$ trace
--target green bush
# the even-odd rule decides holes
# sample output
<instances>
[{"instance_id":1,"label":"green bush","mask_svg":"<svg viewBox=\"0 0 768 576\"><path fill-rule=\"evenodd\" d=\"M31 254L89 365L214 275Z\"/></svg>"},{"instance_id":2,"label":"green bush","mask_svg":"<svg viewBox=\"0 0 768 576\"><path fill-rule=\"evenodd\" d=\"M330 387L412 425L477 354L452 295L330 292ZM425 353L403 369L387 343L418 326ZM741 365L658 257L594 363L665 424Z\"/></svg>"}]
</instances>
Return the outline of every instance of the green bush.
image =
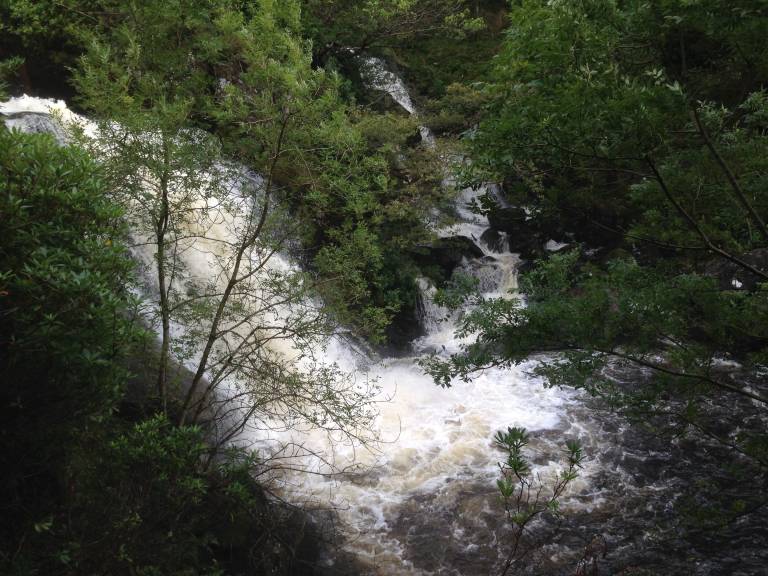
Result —
<instances>
[{"instance_id":1,"label":"green bush","mask_svg":"<svg viewBox=\"0 0 768 576\"><path fill-rule=\"evenodd\" d=\"M60 147L49 135L27 135L0 129L0 360L3 383L0 389L0 462L4 503L0 534L4 550L17 550L29 529L51 513L51 502L60 499L65 465L71 442L89 432L110 415L121 395L125 375L118 360L124 353L133 332L126 314L128 299L125 289L132 265L120 239L123 233L119 211L102 196L102 187L95 164L79 149Z\"/></svg>"},{"instance_id":2,"label":"green bush","mask_svg":"<svg viewBox=\"0 0 768 576\"><path fill-rule=\"evenodd\" d=\"M251 476L255 456L239 451L213 453L200 428L174 426L162 415L131 423L117 409L125 398L128 360L143 361L135 343L141 333L131 320L132 301L126 287L130 285L133 265L124 244L120 211L106 198L98 166L80 149L60 146L49 135L27 135L0 128L0 368L0 461L4 499L0 514L0 574L94 574L127 575L300 574L316 551L306 537L307 517L271 503Z\"/></svg>"}]
</instances>

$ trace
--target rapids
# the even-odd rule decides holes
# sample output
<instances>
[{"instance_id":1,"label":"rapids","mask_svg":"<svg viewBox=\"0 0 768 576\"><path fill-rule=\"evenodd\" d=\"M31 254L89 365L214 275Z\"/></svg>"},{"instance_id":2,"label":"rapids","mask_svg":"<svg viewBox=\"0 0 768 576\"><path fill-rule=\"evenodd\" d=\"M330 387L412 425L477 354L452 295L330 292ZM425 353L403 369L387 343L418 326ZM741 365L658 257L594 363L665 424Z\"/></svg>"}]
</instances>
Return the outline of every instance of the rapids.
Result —
<instances>
[{"instance_id":1,"label":"rapids","mask_svg":"<svg viewBox=\"0 0 768 576\"><path fill-rule=\"evenodd\" d=\"M582 437L589 447L601 436L600 425L590 421L576 393L546 387L528 373L535 360L511 370L488 369L468 383L454 382L450 389L440 389L417 364L423 354L458 352L462 343L454 334L461 312L451 313L431 301L436 288L425 279L419 279L422 296L419 317L426 334L412 343L410 357L377 359L363 364L338 347L336 361L348 369L362 370L381 385L383 402L375 424L382 443L365 451L344 445L334 447L337 459L349 465L353 461L364 465L364 472L337 476L310 476L302 478L292 490L294 497L300 493L309 505L321 504L338 511L347 535L346 549L352 551L365 570L378 575L409 575L435 572L451 574L488 574L501 554L496 548L504 533L502 511L495 490L500 453L491 446L493 433L508 426L523 426L535 436L536 469L545 481L560 469L561 448L566 438ZM490 186L459 191L455 207L456 217L454 224L434 230L441 237L463 236L470 239L484 255L480 258L465 258L459 268L477 278L484 298L516 298L518 256L508 251L508 245L489 247L480 238L490 226L488 219L470 208L481 195L495 192ZM418 113L402 80L377 57L360 58L365 79L373 89L385 91L410 114ZM580 492L587 508L595 506L601 497L583 496L589 492L589 479L595 460L588 462L573 492ZM426 126L421 126L422 145L434 147L437 141ZM445 185L454 185L447 164L443 178ZM573 498L572 506L583 505Z\"/></svg>"},{"instance_id":2,"label":"rapids","mask_svg":"<svg viewBox=\"0 0 768 576\"><path fill-rule=\"evenodd\" d=\"M562 503L567 532L544 523L537 526L536 574L573 574L585 547L597 533L608 542L609 563L616 573L639 565L671 568L667 573L718 574L727 561L700 561L688 572L689 560L674 551L675 535L659 527L672 516L671 508L687 479L663 473L685 459L684 449L637 433L615 416L596 410L590 400L573 391L549 388L530 374L536 358L512 370L488 369L470 383L454 382L450 389L439 389L417 364L426 353L451 354L462 344L453 334L461 312L451 314L431 301L435 288L422 278L421 320L426 334L412 343L410 356L381 359L337 333L316 354L354 376L355 387L378 391L374 401L378 412L369 431L376 439L367 445L306 427L287 431L257 424L246 430L240 440L265 453L278 453L286 446L299 447L283 469L271 478L275 489L290 502L318 511L318 518L331 518L345 536L338 549L326 553L324 574L369 574L379 576L438 574L470 576L496 573L509 533L495 486L501 454L492 446L493 433L508 426L525 426L533 437L529 454L544 484L560 469L564 440L579 437L588 459ZM489 227L488 219L468 208L481 194L494 193L493 187L461 191L456 202L456 224L435 231L440 237L463 236L475 243L483 257L464 259L460 269L477 277L485 297L516 298L518 258L504 242L489 247L480 239ZM62 142L66 139L62 125L76 120L88 130L91 125L58 101L21 97L0 105L7 126L31 132L50 131ZM372 88L386 91L411 114L418 114L404 83L378 59L366 58L367 78ZM210 272L210 247L190 245L190 269L203 281ZM295 267L287 256L276 256L274 269L286 271ZM423 145L434 146L436 141L426 126L421 128ZM138 250L133 254L148 267L154 254ZM225 217L214 232L225 238L229 233ZM687 551L701 559L706 551ZM290 354L290 342L280 352Z\"/></svg>"},{"instance_id":3,"label":"rapids","mask_svg":"<svg viewBox=\"0 0 768 576\"><path fill-rule=\"evenodd\" d=\"M356 375L360 386L378 386L375 436L379 441L364 445L313 429L283 430L274 425L253 425L238 440L270 453L278 453L286 446L298 447L288 468L299 472L277 474L271 480L290 501L312 508L336 510L346 537L344 547L365 569L381 575L418 574L444 565L422 557L423 537L413 530L421 525L427 535L439 530L436 541L449 534L454 555L485 556L472 570L467 565L461 573L469 574L486 572L496 562L496 540L503 536L502 513L494 489L500 455L491 445L493 433L510 425L526 427L536 439L538 472L546 476L557 472L561 446L566 437L597 438L600 428L588 420L575 393L547 388L526 373L526 365L513 370L489 369L470 383L457 383L450 389L439 389L417 364L421 355L435 351L445 354L458 351L461 343L453 334L458 316L449 314L430 300L435 288L422 279L423 299L421 319L427 335L412 343L413 355L405 358L377 358L351 345L340 335L332 337L324 352L327 360ZM463 262L463 270L479 278L486 297L515 297L517 256L505 250L495 251L479 240L489 225L486 218L470 210L467 205L487 189L462 191L457 201L458 222L436 232L441 236L466 236L478 245L484 257ZM8 126L30 132L50 131L63 143L67 137L63 126L75 122L91 135L97 129L88 120L71 112L64 102L26 97L11 100L0 107ZM417 113L402 82L374 58L366 62L384 75L372 86L386 90L410 113ZM191 274L201 280L214 273L211 246L199 241L184 250ZM445 527L403 520L409 514L417 513L424 498L440 513L471 504ZM151 295L153 280L150 270L154 254L139 240L132 253L146 271L145 294ZM217 223L208 234L225 238L231 234L231 219L213 216ZM592 464L588 463L577 488L588 492ZM434 138L425 126L421 128L425 145L434 146ZM274 266L289 270L291 263L278 255ZM173 332L180 336L184 326L174 325ZM594 506L597 500L586 497L586 506ZM484 527L472 526L480 520Z\"/></svg>"},{"instance_id":4,"label":"rapids","mask_svg":"<svg viewBox=\"0 0 768 576\"><path fill-rule=\"evenodd\" d=\"M593 427L584 419L576 394L547 388L526 373L526 365L513 370L489 369L470 383L457 383L450 389L439 389L417 364L421 355L435 351L445 354L458 351L461 342L453 336L458 314L450 315L430 300L435 288L422 279L423 299L421 318L427 335L412 343L413 355L405 358L377 358L352 345L339 334L332 337L324 351L327 361L354 375L360 387L376 386L380 391L376 400L375 441L365 445L309 428L285 430L275 424L250 426L239 440L265 452L278 453L286 446L298 447L290 467L301 471L277 474L271 479L290 501L312 508L337 510L347 539L344 548L377 574L421 574L421 561L410 547L411 526L401 535L402 514L420 497L457 499L465 493L476 500L479 491L483 503L475 502L477 515L502 518L494 492L500 454L492 447L491 438L496 431L510 426L523 426L534 434L545 432L537 442L539 472L546 475L557 471L560 446L566 437L589 436ZM515 297L517 256L504 249L496 251L479 240L489 225L486 219L470 210L467 205L487 189L462 191L457 202L458 222L436 232L441 236L466 236L478 245L484 257L462 263L463 270L478 277L486 297ZM90 135L98 129L88 120L71 112L64 102L25 97L10 100L0 108L9 127L31 132L50 131L62 142L66 141L66 124L76 123ZM218 273L214 266L215 248L209 241L196 240L183 250L190 275L201 282ZM368 59L366 64L384 73L384 80L372 81L373 87L386 90L411 113L417 113L402 82L375 59ZM151 271L154 254L137 231L133 253L146 273L144 294L151 297L154 278ZM209 236L225 238L232 235L233 219L218 211L207 224ZM483 564L493 563L492 547L468 533L463 549L491 554ZM287 271L292 266L286 257L276 256L273 267ZM434 139L426 127L421 128L425 145L434 146ZM460 517L450 529L454 536L464 531ZM590 468L588 464L579 487L586 489ZM175 324L172 332L181 336L185 327ZM497 539L495 535L485 534L484 538ZM290 354L290 346L280 349Z\"/></svg>"}]
</instances>

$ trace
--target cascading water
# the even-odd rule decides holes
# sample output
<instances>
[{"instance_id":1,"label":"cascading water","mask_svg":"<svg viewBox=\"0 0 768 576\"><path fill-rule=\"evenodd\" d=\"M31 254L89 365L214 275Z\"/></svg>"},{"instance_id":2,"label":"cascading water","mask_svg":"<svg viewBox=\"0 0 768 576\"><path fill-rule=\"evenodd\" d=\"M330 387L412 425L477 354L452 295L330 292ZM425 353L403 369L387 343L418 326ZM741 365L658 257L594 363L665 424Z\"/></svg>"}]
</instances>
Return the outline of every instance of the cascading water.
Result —
<instances>
[{"instance_id":1,"label":"cascading water","mask_svg":"<svg viewBox=\"0 0 768 576\"><path fill-rule=\"evenodd\" d=\"M372 573L385 575L431 573L486 574L496 562L501 512L495 490L499 455L492 447L491 438L497 430L520 425L531 431L544 431L537 448L548 457L537 462L542 475L556 470L562 438L590 434L570 408L580 406L574 394L547 388L525 373L530 365L511 370L489 369L469 383L456 383L451 389L439 389L417 364L422 354L437 351L444 354L458 351L462 342L454 336L457 317L432 302L434 287L425 279L419 279L422 296L421 317L427 335L412 343L413 357L381 360L367 367L369 376L378 380L385 399L375 424L383 442L376 450L355 452L351 446L336 446L338 462L364 464L366 472L330 478L319 476L302 479L301 493L308 499L337 509L349 534L348 546ZM487 219L468 207L489 189L463 190L456 203L457 223L435 231L442 237L463 236L476 244L483 257L463 259L461 270L476 277L484 297L515 297L517 256L499 246L491 247L480 240L490 225ZM372 88L385 91L409 113L417 113L403 82L374 57L362 60L365 77ZM428 128L420 127L423 145L435 146L435 140Z\"/></svg>"},{"instance_id":2,"label":"cascading water","mask_svg":"<svg viewBox=\"0 0 768 576\"><path fill-rule=\"evenodd\" d=\"M637 525L632 525L626 514L627 508L665 499L667 481L647 473L648 449L637 441L624 443L629 432L618 420L604 417L599 421L576 393L546 387L526 373L535 360L511 370L488 369L470 383L457 382L451 389L439 389L417 364L425 353L448 354L458 350L462 342L453 335L458 317L432 302L433 286L422 278L422 314L426 335L412 343L413 356L403 358L371 359L336 335L321 354L348 372L357 373L357 387L379 386L378 413L372 429L381 442L367 446L311 428L282 430L257 425L242 438L265 452L284 445L301 447L287 467L301 470L277 477L288 500L311 507L335 509L347 538L343 547L357 559L356 572L380 575L452 574L468 576L492 573L505 549L506 532L495 484L501 455L492 446L493 433L508 426L522 426L531 431L534 464L544 480L558 469L564 439L579 437L589 458L565 503L565 510L580 517L568 542L545 542L539 562L571 571L595 531L622 530L616 519L624 514L625 532L647 539L643 526L654 521L656 512L637 515ZM492 189L463 190L456 203L457 223L435 231L442 237L462 236L474 243L481 255L464 259L460 269L477 277L485 297L515 297L517 257L506 249L503 239L490 245L482 240L489 227L487 219L467 206ZM61 122L80 121L60 102L23 98L0 105L7 125L28 131L49 131L64 140ZM373 88L385 90L411 114L417 113L403 82L385 69L380 59L366 59ZM211 272L211 246L189 245L191 273L204 281ZM631 545L631 536L606 536L618 548ZM224 218L214 233L224 238L231 233ZM427 128L422 126L422 141L430 147L436 142ZM136 257L151 263L154 254L136 252ZM275 266L290 268L288 260L276 256ZM638 486L636 478L645 478L645 486ZM658 451L653 458L670 458Z\"/></svg>"},{"instance_id":3,"label":"cascading water","mask_svg":"<svg viewBox=\"0 0 768 576\"><path fill-rule=\"evenodd\" d=\"M169 177L168 197L171 204L169 251L172 259L166 265L170 306L177 311L170 319L170 339L178 352L173 354L174 361L194 374L202 355L214 308L206 315L186 314L183 307L190 301L195 307L217 301L231 277L236 248L257 221L262 232L257 241L244 246L236 287L228 305L237 315L224 311L204 377L210 379L198 388L198 396L214 375L215 356L219 356L218 367L241 363L257 366L250 371L229 370L221 380L214 380L215 392L205 413L213 438L224 441L239 423L240 416L259 404L258 418L249 419L247 428L258 431L256 436L241 441L257 440L263 450L273 452L280 449L264 432L289 427L300 421L330 419L332 426L349 403L365 403L373 390L365 382L355 383L348 378L332 377L339 372L333 364L320 359L323 336L331 330L318 302L312 299L307 277L277 249L287 247L280 208L272 207L266 220L259 220L264 197L264 180L256 173L231 163L219 162ZM70 111L64 102L23 96L0 104L7 126L28 132L50 132L64 145L78 131L89 139L84 141L97 157L108 162L119 154L112 141L149 148L159 143L156 133L130 133L117 124L99 125ZM132 288L144 302L143 315L146 324L162 335L159 319L158 241L142 207L149 198L159 197L158 179L147 171L140 171L118 200L127 207L126 217L130 226L130 251L140 271L140 281ZM292 379L289 391L272 374L291 364L301 374L319 374L318 382L306 376ZM177 145L202 143L199 134L191 131L179 136ZM329 379L336 384L335 403L327 400L322 385ZM140 190L140 200L132 197L132 189ZM318 345L307 353L308 343ZM187 394L182 381L180 395ZM134 170L125 178L133 178Z\"/></svg>"},{"instance_id":4,"label":"cascading water","mask_svg":"<svg viewBox=\"0 0 768 576\"><path fill-rule=\"evenodd\" d=\"M414 357L368 362L362 381L377 382L381 389L376 434L382 442L366 447L334 439L317 430L245 432L248 441L263 449L283 445L301 446L296 466L304 472L281 477L290 499L310 505L337 509L349 538L347 548L376 574L416 574L435 567L419 558L426 540L463 537L455 542L454 554L490 555L476 567L493 565L493 531L472 529L471 522L481 520L492 527L491 517L501 518L501 510L495 510L494 487L499 456L490 445L493 432L511 425L523 426L532 431L558 431L553 436L583 431L568 418L568 407L575 404L573 395L546 388L525 374L525 366L511 371L489 370L473 381L447 390L439 389L417 364L420 354L438 349L446 353L457 351L460 343L453 335L456 320L431 302L432 287L424 281L426 336L413 343ZM465 208L467 204L486 190L464 191L457 205L459 223L437 232L442 236L465 236L478 245L484 257L464 260L463 270L478 277L486 296L508 296L515 287L515 255L493 250L479 239L489 225L486 219ZM48 131L64 141L63 123L76 122L88 132L96 130L91 123L69 111L64 103L23 97L2 105L7 126L31 132ZM411 526L406 520L423 498L443 514L457 506L470 506L465 515L453 519L449 526L430 523L428 518ZM339 338L332 339L325 354L346 371L359 371L366 362ZM204 280L215 250L205 244L191 244L186 250L192 275ZM373 86L386 90L412 114L416 111L401 80L387 72L387 80ZM136 248L134 255L149 268L155 254ZM233 224L223 219L214 233L226 238ZM422 127L423 141L432 146L434 140L427 128ZM556 456L555 443L544 442L544 451ZM370 58L367 65L384 70L379 61ZM286 261L276 257L276 266L289 267ZM543 471L555 463L539 462ZM355 470L346 474L334 474L339 470ZM178 334L184 327L173 327ZM417 533L420 525L426 533Z\"/></svg>"},{"instance_id":5,"label":"cascading water","mask_svg":"<svg viewBox=\"0 0 768 576\"><path fill-rule=\"evenodd\" d=\"M564 416L574 396L544 387L524 374L524 367L513 371L489 370L469 384L457 385L447 390L438 389L417 364L420 353L437 350L447 353L457 351L460 343L453 335L456 320L431 302L432 287L423 281L425 336L413 343L414 357L370 362L358 379L363 382L377 382L381 389L376 432L382 443L365 447L311 429L278 431L274 425L246 432L247 440L264 450L276 446L300 446L295 467L318 474L285 476L281 478L291 499L313 506L330 506L338 510L349 536L348 548L380 574L414 574L423 570L410 544L411 534L400 535L404 512L419 498L452 499L460 492L485 494L482 514L494 513L492 495L498 455L491 447L490 440L495 431L513 424L531 429L568 431L571 426ZM459 220L453 227L437 231L442 236L465 236L478 245L484 257L464 260L463 270L478 277L485 296L508 296L515 286L515 255L493 250L478 239L488 227L487 220L464 207L485 190L464 192L457 205ZM64 103L24 97L5 104L0 111L7 117L6 124L22 130L51 132L64 141L63 124L75 122L92 134L97 128L68 110ZM184 249L190 276L204 282L212 272L215 247L206 240L194 240ZM336 336L329 344L325 356L349 372L359 371L367 361ZM390 73L386 81L373 86L389 91L411 114L416 112L402 82ZM218 212L210 219L217 223L207 236L230 237L234 223ZM150 270L154 255L149 247L134 249L134 256ZM422 127L423 141L430 146L435 141L426 127ZM465 549L481 549L481 543L469 538ZM275 266L290 267L289 263L277 256ZM368 65L383 70L380 62L370 58ZM332 474L340 470L355 470L345 475ZM181 334L183 326L173 326L174 333ZM450 529L462 531L460 520Z\"/></svg>"}]
</instances>

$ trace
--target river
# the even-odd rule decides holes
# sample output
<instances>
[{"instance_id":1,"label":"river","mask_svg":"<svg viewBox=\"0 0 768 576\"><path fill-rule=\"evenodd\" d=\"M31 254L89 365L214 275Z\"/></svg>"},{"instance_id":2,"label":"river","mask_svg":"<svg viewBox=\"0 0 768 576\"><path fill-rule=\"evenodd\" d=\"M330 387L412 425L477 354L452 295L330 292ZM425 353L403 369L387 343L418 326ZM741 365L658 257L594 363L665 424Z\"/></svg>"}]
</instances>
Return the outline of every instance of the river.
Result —
<instances>
[{"instance_id":1,"label":"river","mask_svg":"<svg viewBox=\"0 0 768 576\"><path fill-rule=\"evenodd\" d=\"M318 511L318 518L333 518L343 536L338 549L327 552L323 568L328 574L361 573L382 576L437 574L470 576L495 573L506 553L510 535L496 487L502 453L492 446L493 434L510 426L526 427L532 438L528 453L540 482L547 487L562 466L562 447L567 439L580 439L586 456L583 468L564 498L562 530L551 520L535 524L530 542L532 574L573 574L586 547L598 536L605 542L606 560L599 561L608 573L643 574L631 571L638 566L660 571L644 573L728 574L730 553L707 559L707 549L680 552L681 540L667 526L673 525L673 505L693 476L674 470L688 448L637 431L575 391L551 388L530 374L535 358L513 369L488 369L468 383L455 381L449 389L438 388L417 363L426 355L457 352L463 342L453 334L462 311L452 313L433 304L434 287L423 278L420 318L425 335L411 342L409 354L384 359L340 335L333 336L317 354L351 374L360 385L377 391L375 416L368 445L311 428L286 431L259 425L245 431L240 439L269 454L287 445L301 446L291 464L271 476L275 491L294 504ZM468 209L473 199L494 189L461 191L457 199L455 224L435 230L440 237L462 236L475 244L481 256L464 257L460 269L476 277L485 297L516 298L518 258L502 240L489 247L481 238L490 225L485 217ZM64 120L73 117L63 103L23 97L5 104L0 111L9 117L6 124L29 131L60 131L48 116L53 109ZM369 81L373 87L387 92L411 114L418 114L404 84L377 59L366 60L377 76ZM422 145L435 146L434 136L422 126ZM293 267L286 255L276 259L278 269ZM206 259L196 259L197 275L205 276ZM759 552L749 561L760 562ZM142 255L150 263L153 254Z\"/></svg>"}]
</instances>

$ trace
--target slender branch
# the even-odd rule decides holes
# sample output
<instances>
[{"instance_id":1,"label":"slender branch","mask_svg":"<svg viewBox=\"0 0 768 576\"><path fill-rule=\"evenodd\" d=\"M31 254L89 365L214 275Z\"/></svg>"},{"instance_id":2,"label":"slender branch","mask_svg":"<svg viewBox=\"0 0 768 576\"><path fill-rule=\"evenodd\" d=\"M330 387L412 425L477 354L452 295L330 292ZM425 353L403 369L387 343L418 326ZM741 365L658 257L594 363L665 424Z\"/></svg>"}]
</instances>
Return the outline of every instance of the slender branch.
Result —
<instances>
[{"instance_id":1,"label":"slender branch","mask_svg":"<svg viewBox=\"0 0 768 576\"><path fill-rule=\"evenodd\" d=\"M259 237L266 222L277 163L280 158L286 129L290 116L290 111L285 108L276 144L275 149L263 195L263 204L259 220L254 231L246 236L237 251L229 281L219 302L200 361L183 403L180 421L182 425L186 422L189 416L189 409L206 371L209 357L215 343L218 339L219 326L221 322L231 294L239 282L238 276L244 255L248 249Z\"/></svg>"},{"instance_id":2,"label":"slender branch","mask_svg":"<svg viewBox=\"0 0 768 576\"><path fill-rule=\"evenodd\" d=\"M688 222L691 227L701 238L712 252L716 253L728 260L758 276L768 281L768 273L762 271L743 260L733 255L714 244L695 220L674 196L669 189L660 173L651 158L646 156L645 160L651 169L659 185L666 196L681 216Z\"/></svg>"},{"instance_id":3,"label":"slender branch","mask_svg":"<svg viewBox=\"0 0 768 576\"><path fill-rule=\"evenodd\" d=\"M161 345L157 384L163 412L167 414L167 377L170 343L170 311L169 296L171 282L166 281L166 269L165 240L170 222L169 179L170 149L167 135L162 134L163 142L162 168L159 186L161 194L160 201L160 213L157 220L155 234L157 241L157 267L162 329Z\"/></svg>"},{"instance_id":4,"label":"slender branch","mask_svg":"<svg viewBox=\"0 0 768 576\"><path fill-rule=\"evenodd\" d=\"M725 174L738 201L759 228L764 240L768 241L768 228L763 220L748 200L737 179L730 167L718 151L707 129L701 120L698 109L694 106L692 110L692 115L699 132L710 152L717 162Z\"/></svg>"}]
</instances>

